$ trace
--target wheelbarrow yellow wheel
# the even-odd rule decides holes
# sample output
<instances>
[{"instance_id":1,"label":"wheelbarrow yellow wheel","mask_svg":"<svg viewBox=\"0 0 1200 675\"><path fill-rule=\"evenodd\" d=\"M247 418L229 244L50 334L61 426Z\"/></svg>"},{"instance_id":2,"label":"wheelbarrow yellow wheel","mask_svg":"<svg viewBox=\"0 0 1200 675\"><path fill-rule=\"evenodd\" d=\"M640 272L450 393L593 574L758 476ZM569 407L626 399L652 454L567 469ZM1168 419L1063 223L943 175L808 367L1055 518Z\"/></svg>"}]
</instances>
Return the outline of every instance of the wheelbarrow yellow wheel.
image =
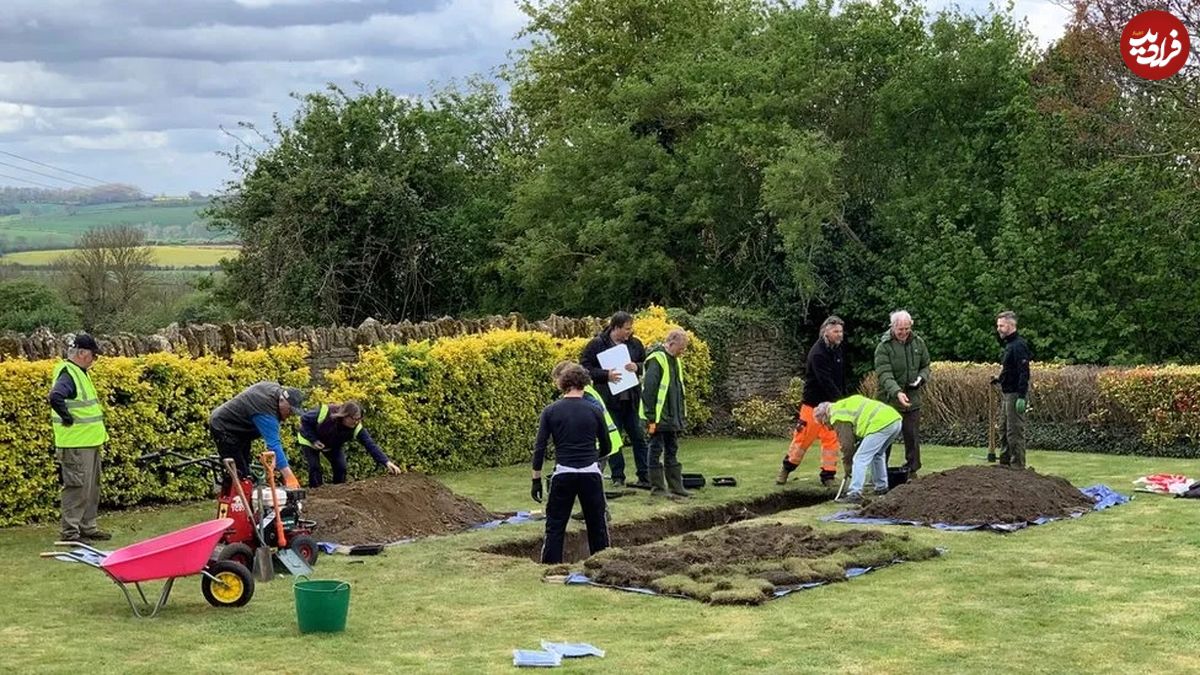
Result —
<instances>
[{"instance_id":1,"label":"wheelbarrow yellow wheel","mask_svg":"<svg viewBox=\"0 0 1200 675\"><path fill-rule=\"evenodd\" d=\"M207 602L214 607L241 607L251 600L254 592L254 580L249 570L240 563L230 560L223 560L210 563L201 582L201 590Z\"/></svg>"}]
</instances>

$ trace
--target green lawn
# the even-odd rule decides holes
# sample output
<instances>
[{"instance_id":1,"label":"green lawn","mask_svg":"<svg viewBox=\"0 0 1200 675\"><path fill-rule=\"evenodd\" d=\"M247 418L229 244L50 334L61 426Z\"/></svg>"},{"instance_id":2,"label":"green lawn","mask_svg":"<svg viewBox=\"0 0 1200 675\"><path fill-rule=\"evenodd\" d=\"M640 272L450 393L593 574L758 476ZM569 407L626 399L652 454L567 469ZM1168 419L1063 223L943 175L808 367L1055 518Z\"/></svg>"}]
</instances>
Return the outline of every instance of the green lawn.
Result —
<instances>
[{"instance_id":1,"label":"green lawn","mask_svg":"<svg viewBox=\"0 0 1200 675\"><path fill-rule=\"evenodd\" d=\"M52 525L0 530L0 576L8 590L0 627L0 671L177 672L510 672L512 648L537 648L540 639L589 642L609 651L607 657L565 663L572 671L721 673L735 671L893 673L954 672L1107 672L1196 670L1194 648L1200 636L1200 617L1193 606L1200 589L1196 568L1200 503L1141 494L1129 505L1008 535L888 527L949 550L940 560L895 566L852 581L799 593L758 607L712 607L688 601L542 583L539 564L474 552L480 545L536 535L541 525L510 526L413 543L374 558L322 557L317 576L348 580L354 587L348 631L342 635L301 637L296 630L290 583L285 577L260 586L254 600L242 610L218 610L206 606L195 578L181 581L163 615L153 620L133 620L118 590L96 570L36 558L57 532ZM706 488L694 502L713 503L777 489L772 483L785 443L706 439L686 442L681 454L689 470L738 476L738 488ZM1033 452L1029 462L1041 471L1063 475L1080 486L1101 481L1127 493L1134 477L1156 471L1197 472L1194 461ZM526 467L443 475L449 486L499 511L529 508ZM211 516L213 508L206 504L105 515L101 524L115 532L122 545ZM684 509L636 495L612 502L615 521L641 518L663 509ZM926 470L972 462L966 449L926 448ZM827 504L778 514L768 519L839 529L816 521L836 508ZM797 472L804 484L816 483L814 457Z\"/></svg>"}]
</instances>

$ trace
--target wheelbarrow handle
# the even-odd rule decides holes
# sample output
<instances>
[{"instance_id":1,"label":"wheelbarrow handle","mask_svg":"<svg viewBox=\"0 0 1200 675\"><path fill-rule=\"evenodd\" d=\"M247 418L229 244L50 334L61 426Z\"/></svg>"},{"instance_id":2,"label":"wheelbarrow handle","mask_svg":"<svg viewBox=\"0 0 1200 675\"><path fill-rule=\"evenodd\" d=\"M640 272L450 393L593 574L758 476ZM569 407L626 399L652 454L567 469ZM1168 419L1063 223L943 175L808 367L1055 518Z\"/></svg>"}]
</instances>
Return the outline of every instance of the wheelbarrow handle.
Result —
<instances>
[{"instance_id":1,"label":"wheelbarrow handle","mask_svg":"<svg viewBox=\"0 0 1200 675\"><path fill-rule=\"evenodd\" d=\"M76 548L81 548L102 555L108 555L109 552L98 549L84 543L76 541L56 541L53 545L58 546Z\"/></svg>"}]
</instances>

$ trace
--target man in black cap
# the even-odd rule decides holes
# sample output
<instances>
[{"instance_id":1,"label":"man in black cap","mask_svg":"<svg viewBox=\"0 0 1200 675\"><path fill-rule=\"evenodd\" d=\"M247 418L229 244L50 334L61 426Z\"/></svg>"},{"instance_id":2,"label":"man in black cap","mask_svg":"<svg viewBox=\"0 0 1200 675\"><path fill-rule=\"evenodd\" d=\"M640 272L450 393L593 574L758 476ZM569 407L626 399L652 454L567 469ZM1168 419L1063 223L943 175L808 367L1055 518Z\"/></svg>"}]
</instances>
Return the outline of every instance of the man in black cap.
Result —
<instances>
[{"instance_id":1,"label":"man in black cap","mask_svg":"<svg viewBox=\"0 0 1200 675\"><path fill-rule=\"evenodd\" d=\"M67 358L56 365L52 374L53 382L48 398L51 410L56 459L60 466L62 482L61 503L61 539L65 541L101 541L111 539L111 535L98 529L97 522L100 486L102 448L108 439L99 397L88 371L100 353L97 343L90 335L82 333L75 336L67 349Z\"/></svg>"},{"instance_id":2,"label":"man in black cap","mask_svg":"<svg viewBox=\"0 0 1200 675\"><path fill-rule=\"evenodd\" d=\"M280 422L294 415L303 414L304 393L297 389L285 387L276 382L264 381L250 386L233 398L212 411L209 420L209 430L221 458L234 458L239 475L248 475L250 467L251 443L261 437L265 444L276 455L276 467L281 470L286 488L299 488L299 483L290 466L281 442Z\"/></svg>"}]
</instances>

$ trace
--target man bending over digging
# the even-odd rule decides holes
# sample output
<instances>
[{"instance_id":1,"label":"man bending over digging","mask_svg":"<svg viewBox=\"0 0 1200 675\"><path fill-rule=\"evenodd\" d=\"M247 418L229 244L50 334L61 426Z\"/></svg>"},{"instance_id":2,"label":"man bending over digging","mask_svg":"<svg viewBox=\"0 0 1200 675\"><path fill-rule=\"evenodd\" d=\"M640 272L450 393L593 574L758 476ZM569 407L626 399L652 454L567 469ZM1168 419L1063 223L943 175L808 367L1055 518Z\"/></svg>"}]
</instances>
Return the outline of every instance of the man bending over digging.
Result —
<instances>
[{"instance_id":1,"label":"man bending over digging","mask_svg":"<svg viewBox=\"0 0 1200 675\"><path fill-rule=\"evenodd\" d=\"M887 493L888 485L886 451L901 431L902 422L900 414L888 404L859 395L853 395L833 403L825 402L818 405L813 414L817 422L837 431L845 462L848 458L850 448L854 448L856 439L862 439L853 455L849 492L836 500L845 503L861 503L868 467L873 475L875 495Z\"/></svg>"},{"instance_id":2,"label":"man bending over digging","mask_svg":"<svg viewBox=\"0 0 1200 675\"><path fill-rule=\"evenodd\" d=\"M548 443L552 439L554 444L556 465L551 477L546 509L545 535L541 558L543 564L562 563L566 527L577 496L584 515L590 554L594 554L608 547L609 541L605 515L606 505L599 459L612 451L612 445L603 414L597 406L584 398L584 390L592 382L589 373L580 365L573 363L561 368L556 384L563 396L542 411L533 454L531 497L540 504L543 497L541 474Z\"/></svg>"}]
</instances>

